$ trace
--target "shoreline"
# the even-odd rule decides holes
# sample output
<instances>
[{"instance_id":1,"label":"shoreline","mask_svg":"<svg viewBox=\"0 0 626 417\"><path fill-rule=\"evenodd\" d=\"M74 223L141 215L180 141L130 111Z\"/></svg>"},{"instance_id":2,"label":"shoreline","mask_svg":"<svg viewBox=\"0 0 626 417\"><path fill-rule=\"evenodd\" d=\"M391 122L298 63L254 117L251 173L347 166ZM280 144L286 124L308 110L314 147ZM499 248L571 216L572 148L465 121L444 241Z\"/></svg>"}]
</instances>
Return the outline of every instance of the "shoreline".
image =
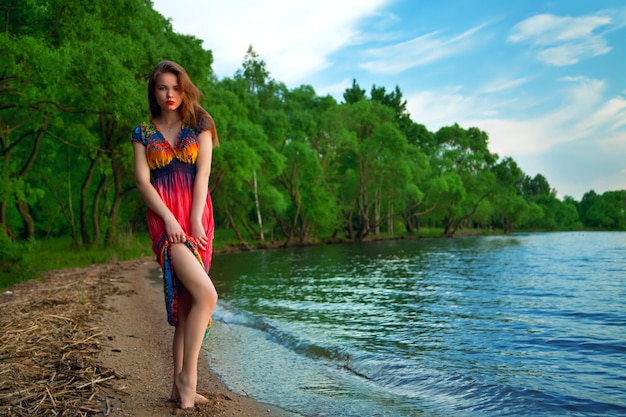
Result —
<instances>
[{"instance_id":1,"label":"shoreline","mask_svg":"<svg viewBox=\"0 0 626 417\"><path fill-rule=\"evenodd\" d=\"M181 410L168 400L171 387L171 342L174 329L167 323L162 291L148 278L149 271L159 265L151 258L46 272L42 280L33 280L13 285L0 294L1 330L0 340L2 361L0 365L0 415L47 415L69 409L84 409L84 415L126 417L185 415L195 417L246 416L293 417L298 415L230 391L218 375L210 371L206 352L201 352L198 369L198 391L210 401L192 410ZM72 361L69 371L64 372L63 368L71 357ZM83 377L85 382L76 382L76 375ZM77 389L69 390L69 384L75 384ZM67 332L60 326L68 323ZM32 396L32 402L25 401ZM78 347L76 351L68 349Z\"/></svg>"}]
</instances>

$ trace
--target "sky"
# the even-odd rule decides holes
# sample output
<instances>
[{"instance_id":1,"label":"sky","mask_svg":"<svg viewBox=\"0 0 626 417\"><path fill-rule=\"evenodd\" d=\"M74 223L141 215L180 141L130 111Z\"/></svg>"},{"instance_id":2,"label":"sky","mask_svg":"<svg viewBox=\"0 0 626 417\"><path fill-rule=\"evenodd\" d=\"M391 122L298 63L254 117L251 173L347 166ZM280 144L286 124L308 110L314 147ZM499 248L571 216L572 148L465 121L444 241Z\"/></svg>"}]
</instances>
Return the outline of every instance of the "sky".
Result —
<instances>
[{"instance_id":1,"label":"sky","mask_svg":"<svg viewBox=\"0 0 626 417\"><path fill-rule=\"evenodd\" d=\"M330 94L342 103L344 91L355 81L369 94L372 86L385 87L390 93L397 85L402 93L412 120L425 126L431 132L458 123L462 128L476 127L489 134L489 151L514 159L527 176L543 175L561 198L570 196L579 201L590 189L601 195L605 191L626 190L626 0L439 0L176 0L153 0L153 7L171 22L176 33L192 35L203 41L203 47L213 53L213 70L219 78L232 77L241 66L250 45L265 63L271 78L292 88L310 84L319 96Z\"/></svg>"}]
</instances>

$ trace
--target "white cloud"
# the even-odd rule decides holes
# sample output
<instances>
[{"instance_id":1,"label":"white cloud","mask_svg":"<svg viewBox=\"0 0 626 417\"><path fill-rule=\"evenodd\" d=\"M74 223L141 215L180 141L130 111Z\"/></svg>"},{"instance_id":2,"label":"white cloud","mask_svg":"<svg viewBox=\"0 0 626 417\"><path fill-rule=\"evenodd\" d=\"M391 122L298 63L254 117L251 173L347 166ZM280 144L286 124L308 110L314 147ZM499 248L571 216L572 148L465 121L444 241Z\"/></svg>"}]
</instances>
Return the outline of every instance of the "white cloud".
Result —
<instances>
[{"instance_id":1,"label":"white cloud","mask_svg":"<svg viewBox=\"0 0 626 417\"><path fill-rule=\"evenodd\" d=\"M223 2L200 0L186 1L184 9L176 2L165 0L154 0L154 8L168 18L172 18L174 30L180 33L191 34L204 41L204 47L213 51L214 63L213 68L219 76L232 76L241 66L246 51L251 44L264 62L272 77L288 84L308 79L311 75L331 65L327 57L340 48L355 41L359 36L359 22L375 13L390 0L351 0L341 1L329 0L303 1L267 0L256 2L244 0L232 0Z\"/></svg>"},{"instance_id":2,"label":"white cloud","mask_svg":"<svg viewBox=\"0 0 626 417\"><path fill-rule=\"evenodd\" d=\"M490 149L501 156L538 155L548 150L555 145L573 140L578 137L574 132L562 129L562 125L549 117L543 117L539 118L526 120L515 120L498 118L494 119L477 120L472 123L488 133L490 138Z\"/></svg>"},{"instance_id":3,"label":"white cloud","mask_svg":"<svg viewBox=\"0 0 626 417\"><path fill-rule=\"evenodd\" d=\"M532 176L540 173L548 177L552 186L558 189L560 196L571 195L578 199L588 190L593 189L597 191L626 189L626 176L616 174L624 169L623 157L626 153L626 97L620 95L606 98L606 82L586 77L564 77L556 81L561 85L554 93L553 107L533 116L526 116L518 111L537 103L530 98L530 104L521 99L494 103L493 94L486 93L484 89L474 95L464 95L460 86L438 90L422 91L407 95L407 107L414 121L425 124L430 131L436 132L440 127L457 123L465 128L477 127L489 134L489 149L501 157L513 157L523 171ZM542 110L551 103L540 103ZM507 85L507 81L503 79L502 84Z\"/></svg>"},{"instance_id":4,"label":"white cloud","mask_svg":"<svg viewBox=\"0 0 626 417\"><path fill-rule=\"evenodd\" d=\"M480 120L473 122L489 133L493 150L501 155L539 154L559 144L587 138L591 131L590 127L598 127L597 109L602 107L603 103L604 82L583 77L567 77L559 81L569 84L556 93L560 95L561 105L536 117L508 119L501 118Z\"/></svg>"},{"instance_id":5,"label":"white cloud","mask_svg":"<svg viewBox=\"0 0 626 417\"><path fill-rule=\"evenodd\" d=\"M540 14L524 20L514 26L508 39L512 42L529 41L536 45L549 45L562 42L575 41L593 36L593 31L612 22L611 18L606 16L562 17L546 14Z\"/></svg>"},{"instance_id":6,"label":"white cloud","mask_svg":"<svg viewBox=\"0 0 626 417\"><path fill-rule=\"evenodd\" d=\"M508 79L502 78L490 81L479 90L479 93L500 93L505 91L512 90L530 81L530 77L522 77L515 79Z\"/></svg>"},{"instance_id":7,"label":"white cloud","mask_svg":"<svg viewBox=\"0 0 626 417\"><path fill-rule=\"evenodd\" d=\"M577 17L562 17L546 14L542 14L523 20L512 28L508 37L509 41L515 43L528 43L537 48L537 59L549 65L556 66L562 66L574 64L583 59L606 54L611 50L607 40L601 35L593 32L601 28L612 24L613 20L608 16L596 15Z\"/></svg>"},{"instance_id":8,"label":"white cloud","mask_svg":"<svg viewBox=\"0 0 626 417\"><path fill-rule=\"evenodd\" d=\"M625 126L626 112L626 101L623 96L604 99L606 85L603 81L582 77L565 77L559 80L564 85L556 94L560 105L537 116L529 117L514 113L509 104L515 103L517 108L524 107L514 100L495 102L489 94L463 95L460 87L449 88L436 91L422 91L407 95L407 107L413 119L426 125L429 130L433 131L456 122L465 127L475 126L487 132L490 138L490 149L502 156L525 155L535 155L545 151L559 144L580 140L602 139L597 134L601 134L607 138L616 134L619 128Z\"/></svg>"},{"instance_id":9,"label":"white cloud","mask_svg":"<svg viewBox=\"0 0 626 417\"><path fill-rule=\"evenodd\" d=\"M463 94L463 86L454 86L443 88L439 90L429 90L413 92L406 95L407 107L412 119L424 125L431 131L436 132L439 128L457 123L465 127L474 126L482 128L476 121L494 120L500 118L502 111L516 106L519 100L514 94L501 98L496 98L490 93L498 93L515 87L524 83L525 79L501 80L493 84L488 84L473 95Z\"/></svg>"},{"instance_id":10,"label":"white cloud","mask_svg":"<svg viewBox=\"0 0 626 417\"><path fill-rule=\"evenodd\" d=\"M436 91L432 90L428 91L421 91L407 94L407 107L412 119L424 125L431 131L435 132L441 127L451 125L456 122L461 123L476 107L476 98L461 94L461 86L456 86Z\"/></svg>"},{"instance_id":11,"label":"white cloud","mask_svg":"<svg viewBox=\"0 0 626 417\"><path fill-rule=\"evenodd\" d=\"M581 128L587 131L590 131L599 127L604 127L613 130L617 130L621 127L626 126L626 99L623 97L615 97L605 102L601 107L594 112L592 116L588 119L581 123Z\"/></svg>"},{"instance_id":12,"label":"white cloud","mask_svg":"<svg viewBox=\"0 0 626 417\"><path fill-rule=\"evenodd\" d=\"M547 48L537 53L537 58L541 61L554 66L563 66L575 64L584 59L609 53L611 49L607 44L606 40L598 36L595 36L588 39L575 43L567 43L563 45Z\"/></svg>"},{"instance_id":13,"label":"white cloud","mask_svg":"<svg viewBox=\"0 0 626 417\"><path fill-rule=\"evenodd\" d=\"M359 67L378 74L396 74L411 68L431 63L466 51L475 46L474 35L488 24L483 24L470 29L458 35L450 37L444 36L441 31L432 32L407 41L380 48L372 48L365 51L366 62L360 63Z\"/></svg>"},{"instance_id":14,"label":"white cloud","mask_svg":"<svg viewBox=\"0 0 626 417\"><path fill-rule=\"evenodd\" d=\"M337 98L342 97L343 93L352 86L352 79L348 79L346 78L339 82L331 85L327 85L315 90L317 95L322 96L330 95Z\"/></svg>"}]
</instances>

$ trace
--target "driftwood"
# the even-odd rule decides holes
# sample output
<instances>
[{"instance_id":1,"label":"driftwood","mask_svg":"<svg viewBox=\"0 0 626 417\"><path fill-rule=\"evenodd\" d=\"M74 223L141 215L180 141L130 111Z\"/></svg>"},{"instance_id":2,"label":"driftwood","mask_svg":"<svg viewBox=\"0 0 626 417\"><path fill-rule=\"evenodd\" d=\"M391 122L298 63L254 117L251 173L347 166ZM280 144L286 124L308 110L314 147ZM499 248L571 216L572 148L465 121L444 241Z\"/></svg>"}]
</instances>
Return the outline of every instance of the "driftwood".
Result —
<instances>
[{"instance_id":1,"label":"driftwood","mask_svg":"<svg viewBox=\"0 0 626 417\"><path fill-rule=\"evenodd\" d=\"M105 336L96 326L96 319L105 312L105 297L118 291L112 280L118 279L119 269L115 264L89 268L58 271L46 277L44 284L23 283L0 295L0 416L81 416L108 415L110 411L108 395L122 393L111 382L124 377L111 369L106 369L96 360Z\"/></svg>"}]
</instances>

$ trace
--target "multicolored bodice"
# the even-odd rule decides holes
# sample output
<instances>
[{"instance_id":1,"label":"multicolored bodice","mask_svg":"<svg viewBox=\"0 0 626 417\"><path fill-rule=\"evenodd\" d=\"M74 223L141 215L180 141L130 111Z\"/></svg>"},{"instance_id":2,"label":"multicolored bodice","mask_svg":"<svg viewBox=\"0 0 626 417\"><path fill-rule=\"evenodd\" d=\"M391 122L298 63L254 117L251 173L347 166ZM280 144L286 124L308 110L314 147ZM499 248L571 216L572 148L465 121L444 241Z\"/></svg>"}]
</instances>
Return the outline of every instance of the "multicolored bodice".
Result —
<instances>
[{"instance_id":1,"label":"multicolored bodice","mask_svg":"<svg viewBox=\"0 0 626 417\"><path fill-rule=\"evenodd\" d=\"M132 140L143 144L146 148L146 156L148 164L151 170L160 169L170 164L174 158L184 163L194 165L198 156L199 144L196 130L183 125L178 137L176 144L173 146L168 142L154 124L144 122L135 127L133 131Z\"/></svg>"}]
</instances>

